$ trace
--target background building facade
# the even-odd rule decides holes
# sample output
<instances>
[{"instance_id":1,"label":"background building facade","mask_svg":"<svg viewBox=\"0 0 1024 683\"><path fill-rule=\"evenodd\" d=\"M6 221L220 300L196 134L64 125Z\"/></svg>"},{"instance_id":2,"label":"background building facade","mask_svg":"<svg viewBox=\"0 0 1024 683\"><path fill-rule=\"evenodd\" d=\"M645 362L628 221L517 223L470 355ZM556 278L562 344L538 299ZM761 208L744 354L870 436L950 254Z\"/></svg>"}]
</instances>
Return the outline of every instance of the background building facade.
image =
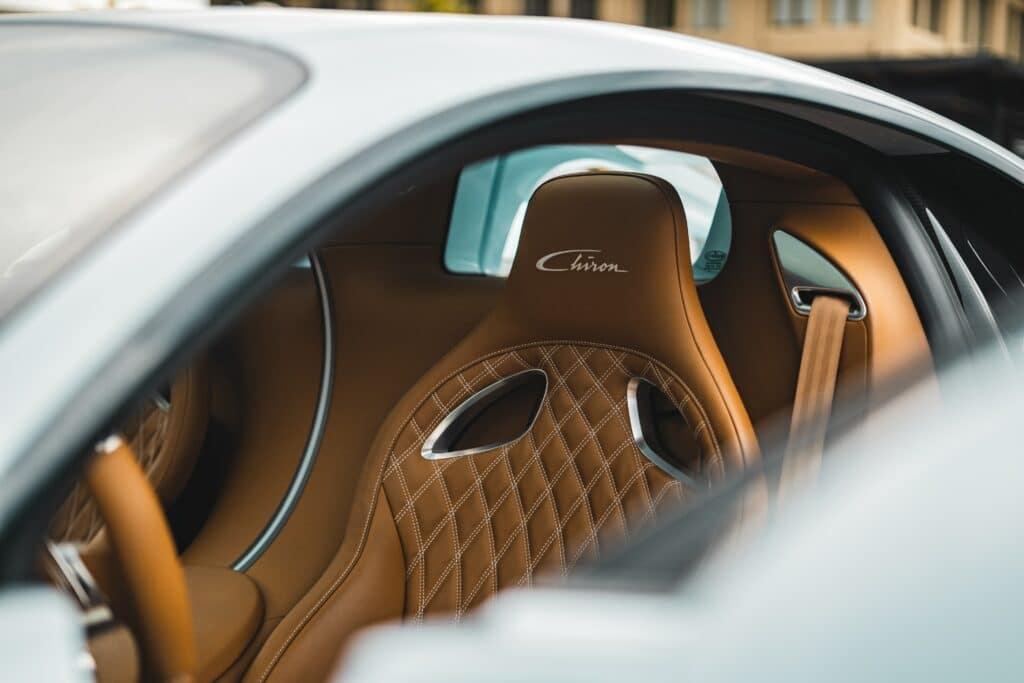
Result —
<instances>
[{"instance_id":1,"label":"background building facade","mask_svg":"<svg viewBox=\"0 0 1024 683\"><path fill-rule=\"evenodd\" d=\"M944 114L1024 155L1024 0L285 0L286 4L334 8L419 11L456 11L489 14L558 16L611 21L677 31L804 61L885 89Z\"/></svg>"},{"instance_id":2,"label":"background building facade","mask_svg":"<svg viewBox=\"0 0 1024 683\"><path fill-rule=\"evenodd\" d=\"M544 15L596 19L675 30L797 59L865 57L929 57L973 54L982 51L1020 61L1024 56L1024 0L327 0L315 6L359 9L460 11L512 15Z\"/></svg>"}]
</instances>

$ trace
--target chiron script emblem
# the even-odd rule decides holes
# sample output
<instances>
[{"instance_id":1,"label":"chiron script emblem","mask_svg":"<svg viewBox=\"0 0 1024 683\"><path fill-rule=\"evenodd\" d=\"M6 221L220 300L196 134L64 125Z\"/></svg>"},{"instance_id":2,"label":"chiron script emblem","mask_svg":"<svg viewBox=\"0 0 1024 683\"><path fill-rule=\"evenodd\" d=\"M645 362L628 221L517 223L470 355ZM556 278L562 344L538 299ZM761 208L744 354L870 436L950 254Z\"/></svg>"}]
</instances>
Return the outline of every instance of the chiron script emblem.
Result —
<instances>
[{"instance_id":1,"label":"chiron script emblem","mask_svg":"<svg viewBox=\"0 0 1024 683\"><path fill-rule=\"evenodd\" d=\"M606 261L600 258L601 250L591 249L572 249L549 253L536 262L537 270L549 272L585 272L608 273L628 273L629 271L623 268L619 264Z\"/></svg>"}]
</instances>

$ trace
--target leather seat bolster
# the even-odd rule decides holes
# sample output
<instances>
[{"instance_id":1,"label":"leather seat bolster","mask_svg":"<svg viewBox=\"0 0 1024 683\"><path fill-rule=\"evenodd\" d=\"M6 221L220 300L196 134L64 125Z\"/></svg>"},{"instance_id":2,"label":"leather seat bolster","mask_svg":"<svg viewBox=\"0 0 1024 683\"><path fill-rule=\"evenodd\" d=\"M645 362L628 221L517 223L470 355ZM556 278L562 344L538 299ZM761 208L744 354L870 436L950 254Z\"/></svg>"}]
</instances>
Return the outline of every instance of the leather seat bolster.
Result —
<instances>
[{"instance_id":1,"label":"leather seat bolster","mask_svg":"<svg viewBox=\"0 0 1024 683\"><path fill-rule=\"evenodd\" d=\"M262 622L264 608L262 596L256 584L244 574L220 567L185 566L185 576L193 618L197 655L196 680L201 681L213 681L223 674L242 654L257 632Z\"/></svg>"},{"instance_id":2,"label":"leather seat bolster","mask_svg":"<svg viewBox=\"0 0 1024 683\"><path fill-rule=\"evenodd\" d=\"M384 494L374 495L372 515L354 515L350 532L330 567L302 600L275 629L250 668L244 680L261 682L270 679L285 681L326 679L340 654L338 644L346 641L351 634L368 625L392 619L403 613L405 590L404 557L391 511ZM304 637L296 638L301 631Z\"/></svg>"}]
</instances>

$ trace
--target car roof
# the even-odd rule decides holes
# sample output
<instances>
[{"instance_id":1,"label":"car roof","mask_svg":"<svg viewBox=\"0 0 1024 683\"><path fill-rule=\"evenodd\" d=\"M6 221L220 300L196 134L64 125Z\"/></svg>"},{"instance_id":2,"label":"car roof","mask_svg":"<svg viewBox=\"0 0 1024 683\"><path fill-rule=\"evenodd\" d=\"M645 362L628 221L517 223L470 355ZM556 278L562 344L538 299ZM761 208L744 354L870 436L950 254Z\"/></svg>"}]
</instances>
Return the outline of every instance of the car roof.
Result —
<instances>
[{"instance_id":1,"label":"car roof","mask_svg":"<svg viewBox=\"0 0 1024 683\"><path fill-rule=\"evenodd\" d=\"M261 45L291 55L306 65L312 81L323 78L369 97L385 89L404 90L424 81L443 88L446 100L455 103L537 83L584 77L674 73L676 86L788 97L885 121L971 155L1024 183L1024 167L1020 158L976 133L919 106L875 88L794 61L670 31L605 22L561 18L269 8L219 7L204 10L93 12L4 19L0 21L45 21L110 24L196 33ZM636 78L636 88L646 89L645 78Z\"/></svg>"}]
</instances>

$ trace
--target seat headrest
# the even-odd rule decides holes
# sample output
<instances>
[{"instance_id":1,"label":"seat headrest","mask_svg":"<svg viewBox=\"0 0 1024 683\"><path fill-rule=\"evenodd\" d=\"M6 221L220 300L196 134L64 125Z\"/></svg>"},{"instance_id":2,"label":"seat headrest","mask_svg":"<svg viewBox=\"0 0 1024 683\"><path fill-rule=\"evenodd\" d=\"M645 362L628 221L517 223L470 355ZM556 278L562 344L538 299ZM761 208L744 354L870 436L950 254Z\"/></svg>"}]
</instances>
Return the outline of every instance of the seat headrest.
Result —
<instances>
[{"instance_id":1,"label":"seat headrest","mask_svg":"<svg viewBox=\"0 0 1024 683\"><path fill-rule=\"evenodd\" d=\"M554 339L595 340L658 352L653 337L668 336L674 345L697 304L689 250L686 220L681 200L673 187L661 179L636 173L598 172L557 177L541 185L530 200L524 220L519 247L499 309L501 318L529 330L533 336Z\"/></svg>"}]
</instances>

